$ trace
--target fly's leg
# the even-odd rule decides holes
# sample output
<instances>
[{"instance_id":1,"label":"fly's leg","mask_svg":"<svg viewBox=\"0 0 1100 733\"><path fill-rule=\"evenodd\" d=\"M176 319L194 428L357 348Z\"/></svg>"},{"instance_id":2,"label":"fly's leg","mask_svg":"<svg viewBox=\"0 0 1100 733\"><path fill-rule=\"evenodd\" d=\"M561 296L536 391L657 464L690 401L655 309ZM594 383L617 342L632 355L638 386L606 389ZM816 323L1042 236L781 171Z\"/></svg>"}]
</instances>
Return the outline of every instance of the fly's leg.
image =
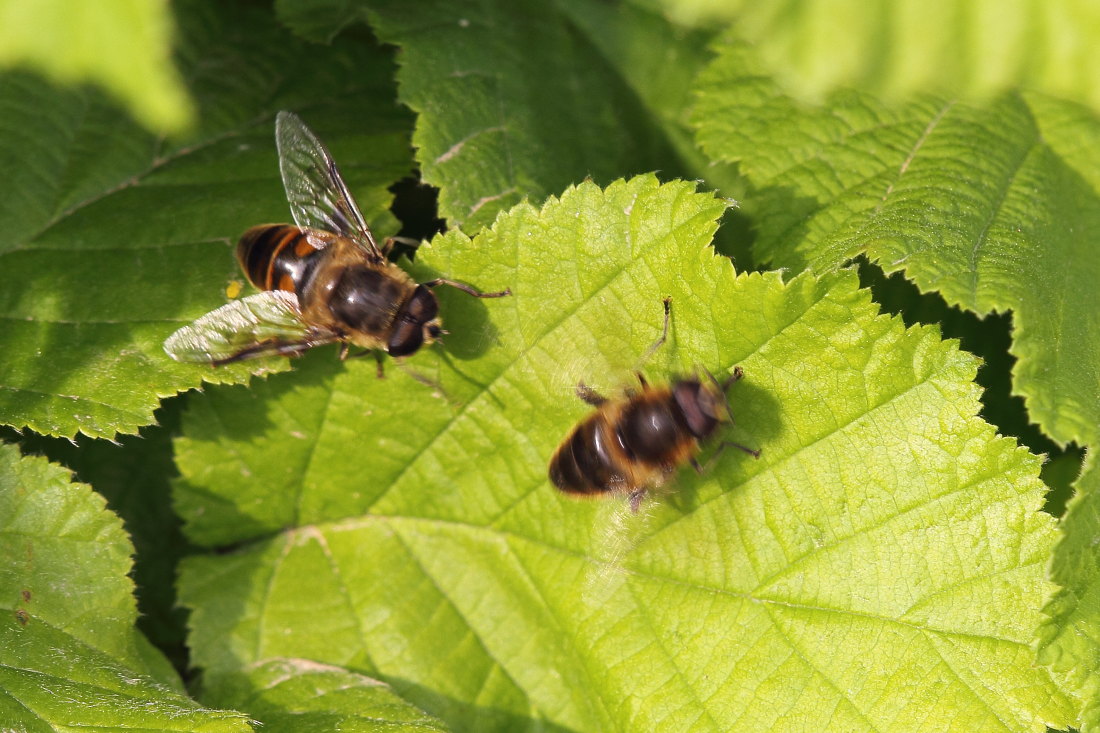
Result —
<instances>
[{"instance_id":1,"label":"fly's leg","mask_svg":"<svg viewBox=\"0 0 1100 733\"><path fill-rule=\"evenodd\" d=\"M468 285L454 281L442 278L435 279L421 284L429 288L433 288L439 285L448 285L464 292L474 297L483 298L496 298L511 295L511 290L508 288L502 291L485 293L477 290Z\"/></svg>"},{"instance_id":2,"label":"fly's leg","mask_svg":"<svg viewBox=\"0 0 1100 733\"><path fill-rule=\"evenodd\" d=\"M577 396L583 401L593 406L598 407L606 402L607 398L601 395L592 388L581 382L577 384L576 392Z\"/></svg>"}]
</instances>

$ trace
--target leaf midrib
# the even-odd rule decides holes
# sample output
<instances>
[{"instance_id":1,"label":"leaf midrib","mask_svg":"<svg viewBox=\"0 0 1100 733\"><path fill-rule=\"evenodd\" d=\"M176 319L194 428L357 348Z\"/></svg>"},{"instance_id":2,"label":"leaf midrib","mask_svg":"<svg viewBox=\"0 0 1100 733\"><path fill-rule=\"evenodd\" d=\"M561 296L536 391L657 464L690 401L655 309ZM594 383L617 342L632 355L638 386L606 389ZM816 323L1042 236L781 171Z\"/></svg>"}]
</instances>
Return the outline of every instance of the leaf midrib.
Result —
<instances>
[{"instance_id":1,"label":"leaf midrib","mask_svg":"<svg viewBox=\"0 0 1100 733\"><path fill-rule=\"evenodd\" d=\"M259 125L263 121L254 121L244 125L238 129L227 130L198 143L182 147L165 156L155 155L146 168L106 189L84 199L56 214L33 234L26 237L26 241L34 241L59 223L82 209L123 190L140 185L142 180L175 161L224 141L240 136L247 130Z\"/></svg>"},{"instance_id":2,"label":"leaf midrib","mask_svg":"<svg viewBox=\"0 0 1100 733\"><path fill-rule=\"evenodd\" d=\"M319 531L356 531L369 528L372 523L419 524L461 529L475 535L483 533L532 545L595 565L613 569L618 573L645 580L656 581L715 595L724 596L759 604L768 604L788 608L869 619L895 624L920 631L950 637L991 641L1030 648L1030 642L1024 642L1005 637L978 634L927 625L870 612L817 605L796 603L791 601L757 596L750 592L740 592L664 575L648 570L641 570L598 558L536 538L506 530L492 529L479 525L457 520L419 517L403 515L373 515L308 526ZM987 575L973 576L975 581L999 575L1004 571L999 570ZM296 528L295 533L305 528Z\"/></svg>"}]
</instances>

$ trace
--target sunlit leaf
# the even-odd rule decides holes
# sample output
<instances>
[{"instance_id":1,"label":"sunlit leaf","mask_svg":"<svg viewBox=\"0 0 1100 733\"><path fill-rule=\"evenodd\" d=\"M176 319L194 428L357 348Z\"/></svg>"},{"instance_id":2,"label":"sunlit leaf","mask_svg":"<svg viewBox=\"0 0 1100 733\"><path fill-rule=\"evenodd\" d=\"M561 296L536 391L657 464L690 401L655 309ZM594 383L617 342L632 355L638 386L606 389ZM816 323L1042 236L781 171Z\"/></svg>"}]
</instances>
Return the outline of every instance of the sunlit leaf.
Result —
<instances>
[{"instance_id":1,"label":"sunlit leaf","mask_svg":"<svg viewBox=\"0 0 1100 733\"><path fill-rule=\"evenodd\" d=\"M173 22L170 3L141 0L97 0L93 3L73 3L66 0L0 0L0 67L20 65L34 69L62 83L96 82L126 104L134 117L154 132L180 132L194 122L194 105L171 58Z\"/></svg>"},{"instance_id":2,"label":"sunlit leaf","mask_svg":"<svg viewBox=\"0 0 1100 733\"><path fill-rule=\"evenodd\" d=\"M216 389L194 400L179 443L179 500L192 538L208 546L247 543L231 552L187 559L180 594L190 608L194 661L213 675L229 674L272 656L305 657L384 680L405 698L460 730L534 730L553 725L572 730L921 730L931 709L956 730L1041 730L1073 721L1077 705L1034 660L1031 639L1050 589L1042 574L1055 534L1042 504L1039 460L977 418L976 361L927 327L905 329L898 318L880 316L850 270L824 276L738 275L707 246L726 204L680 181L662 185L647 175L609 186L578 185L540 209L519 205L472 241L453 231L417 253L423 267L483 287L512 286L512 298L483 302L444 292L441 312L451 333L442 351L408 360L442 395L395 369L378 381L369 362L340 364L323 352L256 389ZM729 391L737 423L726 436L761 449L760 460L727 449L703 476L681 473L671 494L632 516L621 498L579 503L553 490L546 478L546 462L560 440L590 409L571 394L579 379L608 394L631 382L630 369L659 333L663 296L673 302L671 340L643 366L653 382L702 366L721 375L740 364L746 377Z\"/></svg>"},{"instance_id":3,"label":"sunlit leaf","mask_svg":"<svg viewBox=\"0 0 1100 733\"><path fill-rule=\"evenodd\" d=\"M660 4L678 21L709 26L729 22L744 38L756 44L770 75L783 83L786 89L804 100L818 101L837 87L853 86L898 99L912 93L933 92L981 101L1006 90L1023 87L1080 101L1100 111L1100 62L1093 50L1100 41L1100 9L1090 0L1000 2L991 0L788 0L781 3L753 3L725 0L661 0Z\"/></svg>"},{"instance_id":4,"label":"sunlit leaf","mask_svg":"<svg viewBox=\"0 0 1100 733\"><path fill-rule=\"evenodd\" d=\"M1100 477L1094 457L1087 461L1083 475L1077 483L1077 494L1069 503L1063 523L1063 535L1056 549L1051 569L1052 578L1063 587L1046 608L1049 617L1040 630L1039 660L1061 673L1068 674L1075 685L1082 690L1086 704L1079 726L1086 731L1100 730L1100 682L1095 673L1100 666L1100 559L1097 555L1096 538L1100 532Z\"/></svg>"}]
</instances>

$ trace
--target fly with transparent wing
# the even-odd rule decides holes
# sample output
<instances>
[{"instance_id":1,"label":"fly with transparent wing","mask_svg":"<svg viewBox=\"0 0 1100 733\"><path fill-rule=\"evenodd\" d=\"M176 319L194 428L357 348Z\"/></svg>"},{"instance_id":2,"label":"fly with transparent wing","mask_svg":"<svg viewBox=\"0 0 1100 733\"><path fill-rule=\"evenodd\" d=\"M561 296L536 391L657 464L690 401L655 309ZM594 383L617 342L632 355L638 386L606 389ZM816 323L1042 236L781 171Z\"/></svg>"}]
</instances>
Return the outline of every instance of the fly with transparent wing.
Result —
<instances>
[{"instance_id":1,"label":"fly with transparent wing","mask_svg":"<svg viewBox=\"0 0 1100 733\"><path fill-rule=\"evenodd\" d=\"M295 224L269 224L253 227L243 234L237 248L237 259L250 282L263 292L223 306L175 332L164 344L165 351L175 360L222 364L269 355L294 355L319 345L340 341L342 359L352 345L398 357L407 356L438 339L443 332L433 287L447 284L478 298L509 296L511 290L483 293L467 285L442 278L419 284L386 257L390 242L380 249L325 146L295 114L283 110L276 118L276 137L282 178Z\"/></svg>"}]
</instances>

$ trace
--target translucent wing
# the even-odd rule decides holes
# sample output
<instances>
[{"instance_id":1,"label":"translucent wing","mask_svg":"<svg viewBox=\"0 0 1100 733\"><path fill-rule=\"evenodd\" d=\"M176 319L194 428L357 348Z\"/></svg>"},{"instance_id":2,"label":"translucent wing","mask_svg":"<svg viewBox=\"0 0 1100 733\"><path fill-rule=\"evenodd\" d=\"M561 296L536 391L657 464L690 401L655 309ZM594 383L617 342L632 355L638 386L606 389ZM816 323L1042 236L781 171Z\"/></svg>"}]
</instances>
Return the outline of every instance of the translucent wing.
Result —
<instances>
[{"instance_id":1,"label":"translucent wing","mask_svg":"<svg viewBox=\"0 0 1100 733\"><path fill-rule=\"evenodd\" d=\"M204 315L189 325L179 329L164 342L164 351L177 361L219 364L270 355L298 353L312 347L337 340L336 334L326 330L308 326L302 322L297 297L292 293L285 291L266 291L234 301Z\"/></svg>"},{"instance_id":2,"label":"translucent wing","mask_svg":"<svg viewBox=\"0 0 1100 733\"><path fill-rule=\"evenodd\" d=\"M306 232L315 247L322 250L329 242L322 240L314 242L309 230L316 229L337 233L355 241L373 260L382 260L383 256L328 152L320 141L296 114L281 110L276 118L276 140L279 153L281 174L295 223Z\"/></svg>"}]
</instances>

